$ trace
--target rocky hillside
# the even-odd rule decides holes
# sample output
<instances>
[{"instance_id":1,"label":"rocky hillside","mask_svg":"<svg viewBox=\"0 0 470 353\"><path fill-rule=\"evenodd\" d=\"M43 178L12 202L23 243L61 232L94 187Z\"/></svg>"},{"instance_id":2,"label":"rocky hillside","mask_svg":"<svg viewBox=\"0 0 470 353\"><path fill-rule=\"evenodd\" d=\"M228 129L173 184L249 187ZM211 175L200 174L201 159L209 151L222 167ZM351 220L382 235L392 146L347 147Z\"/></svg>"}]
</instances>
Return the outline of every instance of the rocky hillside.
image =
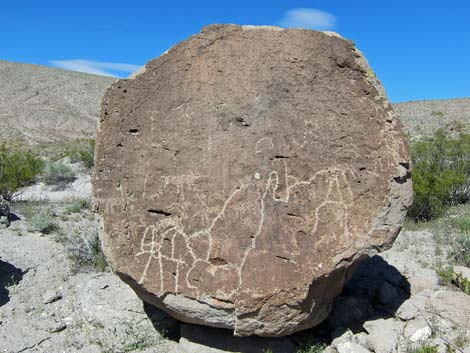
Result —
<instances>
[{"instance_id":1,"label":"rocky hillside","mask_svg":"<svg viewBox=\"0 0 470 353\"><path fill-rule=\"evenodd\" d=\"M51 68L41 66L0 61L0 120L2 124L0 131L0 139L9 141L24 142L28 144L58 142L93 134L98 116L100 101L105 89L113 82L115 78L94 75Z\"/></svg>"},{"instance_id":2,"label":"rocky hillside","mask_svg":"<svg viewBox=\"0 0 470 353\"><path fill-rule=\"evenodd\" d=\"M101 98L109 85L115 80L111 77L99 76L35 65L15 63L0 60L0 117L2 124L0 131L0 139L5 141L18 140L29 144L59 142L85 136L93 136L95 132L96 122L98 118ZM434 132L437 128L446 126L453 130L470 126L470 98L460 98L462 99L414 101L394 104L395 109L399 112L406 131L413 136L426 135Z\"/></svg>"},{"instance_id":3,"label":"rocky hillside","mask_svg":"<svg viewBox=\"0 0 470 353\"><path fill-rule=\"evenodd\" d=\"M446 127L452 130L458 130L463 128L467 129L470 124L470 98L459 98L461 99L437 100L429 100L413 101L394 104L395 108L400 115L406 130L411 136L428 135L432 133L440 127Z\"/></svg>"}]
</instances>

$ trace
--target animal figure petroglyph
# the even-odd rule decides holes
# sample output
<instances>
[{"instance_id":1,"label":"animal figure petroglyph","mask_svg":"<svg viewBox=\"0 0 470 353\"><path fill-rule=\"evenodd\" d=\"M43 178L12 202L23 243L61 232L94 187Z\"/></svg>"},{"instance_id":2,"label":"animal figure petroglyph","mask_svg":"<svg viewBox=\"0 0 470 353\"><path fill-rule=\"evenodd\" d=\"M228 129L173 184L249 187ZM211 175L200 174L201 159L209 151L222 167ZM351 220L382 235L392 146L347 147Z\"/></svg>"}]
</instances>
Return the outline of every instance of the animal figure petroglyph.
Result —
<instances>
[{"instance_id":1,"label":"animal figure petroglyph","mask_svg":"<svg viewBox=\"0 0 470 353\"><path fill-rule=\"evenodd\" d=\"M242 286L242 273L245 262L251 251L257 247L257 239L263 230L266 217L270 217L266 204L268 198L276 203L289 203L296 188L303 187L309 187L309 193L315 193L320 189L326 190L323 200L312 211L307 220L312 224L310 236L316 236L319 214L326 205L335 205L342 222L344 240L349 239L348 213L353 201L353 194L349 184L355 173L347 166L338 166L319 171L306 180L301 180L293 175L289 174L288 161L284 159L278 162L279 170L271 170L266 176L257 171L251 178L249 182L234 188L219 207L219 211L210 219L208 210L201 209L195 216L202 216L206 221L207 227L188 233L183 225L180 217L166 217L147 227L144 232L140 242L140 248L136 255L138 257L146 257L146 262L139 283L144 283L150 276L149 269L156 263L160 294L165 292L164 283L164 273L173 271L165 267L164 263L171 264L175 274L174 286L171 290L178 292L180 276L184 276L186 287L194 289L199 296L198 288L191 283L191 273L197 264L202 262L207 264L208 271L216 271L210 261L213 256L213 236L212 232L217 222L224 222L224 215L240 194L257 190L257 217L256 231L251 238L251 243L245 248L240 262L223 264L237 273L238 283L234 291ZM193 249L191 239L206 238L208 245L206 251L199 253ZM176 239L184 242L187 251L184 257L179 254L175 254L175 243ZM171 245L171 252L163 252L162 247ZM182 209L181 205L173 204L170 208L175 210ZM267 141L268 150L272 143ZM235 293L225 294L228 298ZM193 179L187 178L190 183Z\"/></svg>"}]
</instances>

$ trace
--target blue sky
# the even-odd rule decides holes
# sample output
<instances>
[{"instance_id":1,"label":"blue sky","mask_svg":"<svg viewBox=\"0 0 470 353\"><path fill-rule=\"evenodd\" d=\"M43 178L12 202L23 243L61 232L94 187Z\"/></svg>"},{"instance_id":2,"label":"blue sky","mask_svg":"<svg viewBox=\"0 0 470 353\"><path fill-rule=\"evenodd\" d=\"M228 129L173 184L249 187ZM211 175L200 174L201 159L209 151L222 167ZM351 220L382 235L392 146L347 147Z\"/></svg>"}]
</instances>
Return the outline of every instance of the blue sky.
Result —
<instances>
[{"instance_id":1,"label":"blue sky","mask_svg":"<svg viewBox=\"0 0 470 353\"><path fill-rule=\"evenodd\" d=\"M202 26L213 23L228 23L262 25L276 25L333 30L354 41L365 54L373 68L384 84L390 99L394 102L422 99L436 99L470 97L470 2L465 0L429 1L415 0L374 1L328 0L309 1L285 0L190 1L110 0L3 0L0 11L0 60L39 64L113 75L126 76L137 67L154 58L178 42L199 31Z\"/></svg>"}]
</instances>

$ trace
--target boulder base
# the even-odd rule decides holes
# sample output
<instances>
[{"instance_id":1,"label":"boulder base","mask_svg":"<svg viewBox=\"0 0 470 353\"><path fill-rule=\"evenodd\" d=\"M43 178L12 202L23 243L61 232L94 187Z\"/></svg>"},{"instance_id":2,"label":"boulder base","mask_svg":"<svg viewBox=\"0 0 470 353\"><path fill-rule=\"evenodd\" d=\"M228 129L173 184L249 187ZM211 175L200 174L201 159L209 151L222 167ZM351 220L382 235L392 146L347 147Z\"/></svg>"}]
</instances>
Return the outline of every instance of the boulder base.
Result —
<instances>
[{"instance_id":1,"label":"boulder base","mask_svg":"<svg viewBox=\"0 0 470 353\"><path fill-rule=\"evenodd\" d=\"M115 82L104 96L97 142L93 183L96 210L103 216L104 230L101 237L105 252L115 272L134 289L141 298L185 322L234 329L234 335L282 336L317 325L325 319L333 302L359 260L391 246L401 226L412 195L409 174L409 157L401 125L373 72L353 43L333 34L297 29L227 25L212 25L148 63L134 78Z\"/></svg>"}]
</instances>

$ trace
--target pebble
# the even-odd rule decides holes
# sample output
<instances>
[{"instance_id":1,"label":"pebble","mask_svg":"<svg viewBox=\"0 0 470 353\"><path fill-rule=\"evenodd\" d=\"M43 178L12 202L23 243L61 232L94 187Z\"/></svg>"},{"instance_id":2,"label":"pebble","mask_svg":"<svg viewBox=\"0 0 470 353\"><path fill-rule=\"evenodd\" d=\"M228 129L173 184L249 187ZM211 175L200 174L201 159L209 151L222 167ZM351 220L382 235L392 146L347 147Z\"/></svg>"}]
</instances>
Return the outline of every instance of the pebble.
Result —
<instances>
[{"instance_id":1,"label":"pebble","mask_svg":"<svg viewBox=\"0 0 470 353\"><path fill-rule=\"evenodd\" d=\"M57 301L63 298L62 294L56 291L49 290L51 291L46 291L43 296L43 303L45 304L49 304Z\"/></svg>"},{"instance_id":2,"label":"pebble","mask_svg":"<svg viewBox=\"0 0 470 353\"><path fill-rule=\"evenodd\" d=\"M62 331L66 329L67 325L65 323L61 322L62 323L57 323L48 331L52 333L57 333Z\"/></svg>"}]
</instances>

